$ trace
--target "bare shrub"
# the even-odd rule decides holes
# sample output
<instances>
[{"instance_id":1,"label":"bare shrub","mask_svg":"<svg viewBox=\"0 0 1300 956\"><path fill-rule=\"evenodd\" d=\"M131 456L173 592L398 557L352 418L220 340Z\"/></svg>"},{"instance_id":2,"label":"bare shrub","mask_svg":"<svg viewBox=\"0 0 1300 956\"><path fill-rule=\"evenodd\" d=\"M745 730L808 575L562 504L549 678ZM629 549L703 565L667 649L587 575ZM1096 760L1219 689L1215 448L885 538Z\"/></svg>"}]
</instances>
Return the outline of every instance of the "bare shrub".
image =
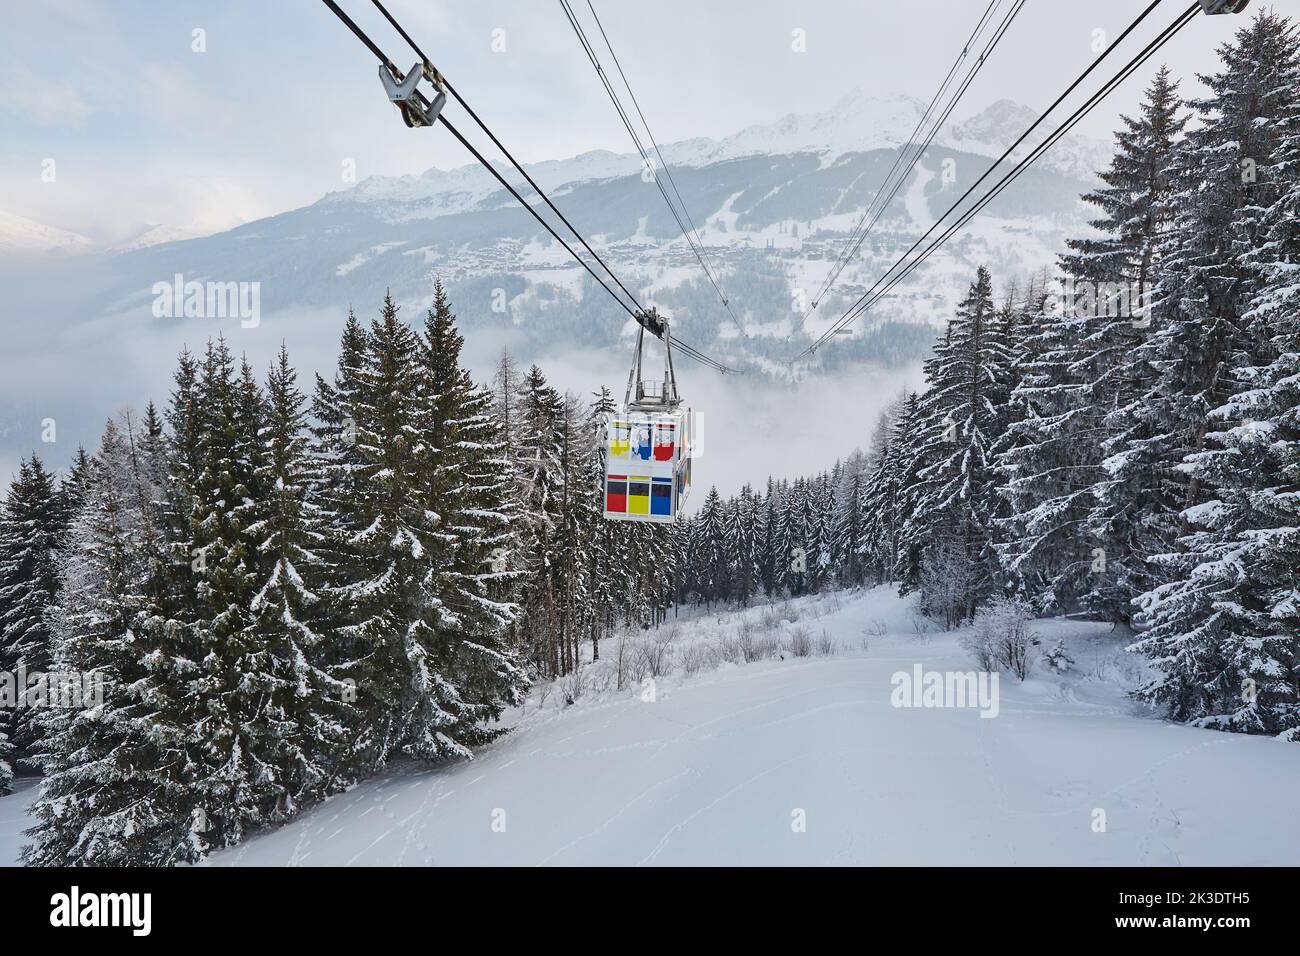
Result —
<instances>
[{"instance_id":1,"label":"bare shrub","mask_svg":"<svg viewBox=\"0 0 1300 956\"><path fill-rule=\"evenodd\" d=\"M574 670L558 679L559 690L566 705L574 703L583 696L587 688L586 667L579 666Z\"/></svg>"},{"instance_id":2,"label":"bare shrub","mask_svg":"<svg viewBox=\"0 0 1300 956\"><path fill-rule=\"evenodd\" d=\"M772 603L765 606L760 614L759 627L763 630L776 630L786 623L797 623L800 618L800 611L796 608L791 606L787 599L779 604Z\"/></svg>"},{"instance_id":3,"label":"bare shrub","mask_svg":"<svg viewBox=\"0 0 1300 956\"><path fill-rule=\"evenodd\" d=\"M588 681L592 693L597 695L607 693L615 683L615 673L603 658L599 661L594 663L589 669Z\"/></svg>"},{"instance_id":4,"label":"bare shrub","mask_svg":"<svg viewBox=\"0 0 1300 956\"><path fill-rule=\"evenodd\" d=\"M884 636L888 630L888 625L884 620L877 618L868 623L864 629L864 633L867 637L880 638Z\"/></svg>"},{"instance_id":5,"label":"bare shrub","mask_svg":"<svg viewBox=\"0 0 1300 956\"><path fill-rule=\"evenodd\" d=\"M624 629L619 631L615 649L616 689L622 691L627 685L629 678L628 669L630 654L630 639L627 631Z\"/></svg>"},{"instance_id":6,"label":"bare shrub","mask_svg":"<svg viewBox=\"0 0 1300 956\"><path fill-rule=\"evenodd\" d=\"M914 607L911 612L911 621L914 634L919 637L930 633L932 623L926 616L919 607Z\"/></svg>"},{"instance_id":7,"label":"bare shrub","mask_svg":"<svg viewBox=\"0 0 1300 956\"><path fill-rule=\"evenodd\" d=\"M623 685L640 685L649 674L650 668L650 661L648 656L644 651L644 642L639 639L628 638L622 663Z\"/></svg>"},{"instance_id":8,"label":"bare shrub","mask_svg":"<svg viewBox=\"0 0 1300 956\"><path fill-rule=\"evenodd\" d=\"M977 624L971 631L961 637L959 643L971 656L978 669L982 671L992 672L1001 670L1000 662L994 645L993 636L989 629L980 625L977 618Z\"/></svg>"},{"instance_id":9,"label":"bare shrub","mask_svg":"<svg viewBox=\"0 0 1300 956\"><path fill-rule=\"evenodd\" d=\"M702 670L716 666L718 662L718 652L716 647L706 642L700 641L693 641L681 646L679 655L685 674L694 674Z\"/></svg>"},{"instance_id":10,"label":"bare shrub","mask_svg":"<svg viewBox=\"0 0 1300 956\"><path fill-rule=\"evenodd\" d=\"M782 643L779 637L774 634L756 638L751 648L747 660L752 661L778 656L782 650Z\"/></svg>"},{"instance_id":11,"label":"bare shrub","mask_svg":"<svg viewBox=\"0 0 1300 956\"><path fill-rule=\"evenodd\" d=\"M775 656L780 652L782 643L779 635L768 631L748 630L743 629L737 632L736 645L741 661L747 663Z\"/></svg>"},{"instance_id":12,"label":"bare shrub","mask_svg":"<svg viewBox=\"0 0 1300 956\"><path fill-rule=\"evenodd\" d=\"M638 652L644 662L644 667L651 677L659 678L672 671L673 645L677 637L677 630L674 626L666 631L660 630L653 631L644 636L639 643Z\"/></svg>"},{"instance_id":13,"label":"bare shrub","mask_svg":"<svg viewBox=\"0 0 1300 956\"><path fill-rule=\"evenodd\" d=\"M807 657L813 654L813 641L808 628L800 626L791 631L791 651L795 657Z\"/></svg>"},{"instance_id":14,"label":"bare shrub","mask_svg":"<svg viewBox=\"0 0 1300 956\"><path fill-rule=\"evenodd\" d=\"M835 652L835 643L827 631L823 628L819 636L815 639L814 648L815 653L821 656L832 656Z\"/></svg>"},{"instance_id":15,"label":"bare shrub","mask_svg":"<svg viewBox=\"0 0 1300 956\"><path fill-rule=\"evenodd\" d=\"M739 636L724 636L717 639L715 646L717 656L720 661L730 661L736 663L743 663L745 659Z\"/></svg>"},{"instance_id":16,"label":"bare shrub","mask_svg":"<svg viewBox=\"0 0 1300 956\"><path fill-rule=\"evenodd\" d=\"M552 682L544 681L538 687L538 710L543 709L552 692L555 688Z\"/></svg>"},{"instance_id":17,"label":"bare shrub","mask_svg":"<svg viewBox=\"0 0 1300 956\"><path fill-rule=\"evenodd\" d=\"M749 626L748 622L742 622L736 633L735 641L738 654L737 662L746 662L752 659L753 648L758 638L756 628Z\"/></svg>"},{"instance_id":18,"label":"bare shrub","mask_svg":"<svg viewBox=\"0 0 1300 956\"><path fill-rule=\"evenodd\" d=\"M943 620L946 628L951 629L964 623L968 617L977 578L977 568L962 546L957 544L944 544L928 552L923 559L920 576L920 609L926 616Z\"/></svg>"},{"instance_id":19,"label":"bare shrub","mask_svg":"<svg viewBox=\"0 0 1300 956\"><path fill-rule=\"evenodd\" d=\"M1032 610L1023 600L999 596L993 598L976 613L971 632L963 637L961 643L972 655L981 669L990 671L1008 669L1022 682L1027 676L1039 638L1029 626L1034 617Z\"/></svg>"}]
</instances>

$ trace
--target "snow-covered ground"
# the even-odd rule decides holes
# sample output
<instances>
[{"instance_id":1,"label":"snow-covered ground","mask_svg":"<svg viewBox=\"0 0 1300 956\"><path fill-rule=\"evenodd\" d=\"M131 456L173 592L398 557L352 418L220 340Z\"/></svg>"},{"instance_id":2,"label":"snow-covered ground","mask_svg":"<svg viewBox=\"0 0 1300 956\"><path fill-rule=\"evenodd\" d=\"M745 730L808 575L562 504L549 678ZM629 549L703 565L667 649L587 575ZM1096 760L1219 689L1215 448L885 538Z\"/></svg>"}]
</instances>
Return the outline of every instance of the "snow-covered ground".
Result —
<instances>
[{"instance_id":1,"label":"snow-covered ground","mask_svg":"<svg viewBox=\"0 0 1300 956\"><path fill-rule=\"evenodd\" d=\"M292 824L211 857L212 865L489 864L1294 864L1300 861L1300 829L1293 820L1300 766L1293 744L1171 725L1142 711L1125 696L1142 669L1104 625L1053 620L1034 625L1049 647L1062 636L1077 664L1063 675L1038 664L1025 684L1002 675L995 717L981 717L978 708L901 708L891 704L898 672L973 670L954 633L919 632L908 602L883 589L810 598L740 613L694 615L623 644L623 690L618 689L619 641L604 642L601 663L584 668L584 679L537 689L507 735L470 762L436 769L404 767L334 798ZM15 859L30 789L0 800L0 856ZM652 679L655 659L673 672ZM793 646L806 643L809 656L795 656Z\"/></svg>"}]
</instances>

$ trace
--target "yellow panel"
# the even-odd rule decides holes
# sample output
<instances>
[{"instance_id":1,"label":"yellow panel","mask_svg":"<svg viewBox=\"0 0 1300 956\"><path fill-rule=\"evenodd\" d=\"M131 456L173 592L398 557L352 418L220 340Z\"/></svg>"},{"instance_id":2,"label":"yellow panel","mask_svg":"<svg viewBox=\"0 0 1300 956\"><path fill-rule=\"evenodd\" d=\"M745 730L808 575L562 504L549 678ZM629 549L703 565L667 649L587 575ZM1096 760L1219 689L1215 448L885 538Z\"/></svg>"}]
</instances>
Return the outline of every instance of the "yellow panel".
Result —
<instances>
[{"instance_id":1,"label":"yellow panel","mask_svg":"<svg viewBox=\"0 0 1300 956\"><path fill-rule=\"evenodd\" d=\"M649 484L649 477L629 476L628 512L634 514L649 514L650 495L631 494L631 483L636 482Z\"/></svg>"}]
</instances>

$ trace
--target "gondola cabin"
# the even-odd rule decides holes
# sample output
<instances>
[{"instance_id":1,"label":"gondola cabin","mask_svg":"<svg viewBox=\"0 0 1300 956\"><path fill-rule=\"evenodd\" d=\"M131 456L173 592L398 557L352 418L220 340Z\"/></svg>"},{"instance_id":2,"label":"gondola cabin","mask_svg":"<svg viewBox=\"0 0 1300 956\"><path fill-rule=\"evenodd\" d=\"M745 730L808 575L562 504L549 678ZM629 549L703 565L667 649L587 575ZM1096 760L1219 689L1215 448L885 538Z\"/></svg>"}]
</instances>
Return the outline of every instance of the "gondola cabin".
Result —
<instances>
[{"instance_id":1,"label":"gondola cabin","mask_svg":"<svg viewBox=\"0 0 1300 956\"><path fill-rule=\"evenodd\" d=\"M616 413L607 420L605 432L605 462L604 517L616 520L670 523L675 520L689 492L691 479L692 412L680 406L675 410L650 412L631 410Z\"/></svg>"},{"instance_id":2,"label":"gondola cabin","mask_svg":"<svg viewBox=\"0 0 1300 956\"><path fill-rule=\"evenodd\" d=\"M692 410L684 406L678 393L672 354L672 341L668 320L652 309L634 314L639 327L633 363L622 407L606 420L603 441L605 468L603 494L605 519L669 524L675 521L690 490L694 424ZM665 366L662 382L643 378L643 354L646 331L664 342Z\"/></svg>"}]
</instances>

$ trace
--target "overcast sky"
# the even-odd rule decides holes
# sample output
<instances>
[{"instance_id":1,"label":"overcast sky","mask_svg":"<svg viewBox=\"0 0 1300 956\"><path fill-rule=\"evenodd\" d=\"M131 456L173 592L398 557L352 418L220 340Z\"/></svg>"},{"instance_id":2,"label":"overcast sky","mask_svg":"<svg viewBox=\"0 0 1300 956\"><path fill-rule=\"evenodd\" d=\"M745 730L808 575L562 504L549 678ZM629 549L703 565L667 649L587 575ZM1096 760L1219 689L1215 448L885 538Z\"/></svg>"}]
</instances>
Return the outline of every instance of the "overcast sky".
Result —
<instances>
[{"instance_id":1,"label":"overcast sky","mask_svg":"<svg viewBox=\"0 0 1300 956\"><path fill-rule=\"evenodd\" d=\"M0 209L109 242L137 233L146 223L213 231L306 204L343 185L343 161L353 160L359 177L461 166L468 158L442 129L408 132L385 102L371 56L318 0L0 0ZM984 8L984 0L593 0L660 142L700 135L717 137L794 112L824 111L854 87L880 93L903 92L928 100ZM594 147L628 152L630 144L557 2L550 0L390 0L390 7L438 66L523 161L562 158ZM1135 0L1030 0L962 103L967 115L1004 96L1043 108L1093 58L1099 30L1111 39L1146 5ZM1199 18L1167 47L1163 58L1183 77L1213 67L1213 47L1245 18ZM342 5L404 67L415 59L367 0L342 0ZM1091 127L1100 136L1114 127L1116 112L1134 105L1149 69L1098 110ZM1152 36L1183 8L1183 0L1167 0L1144 24L1138 40ZM41 182L42 162L55 160L55 182ZM206 52L195 52L194 30L202 30ZM805 52L795 52L795 30L803 31ZM573 3L590 24L586 0Z\"/></svg>"}]
</instances>

